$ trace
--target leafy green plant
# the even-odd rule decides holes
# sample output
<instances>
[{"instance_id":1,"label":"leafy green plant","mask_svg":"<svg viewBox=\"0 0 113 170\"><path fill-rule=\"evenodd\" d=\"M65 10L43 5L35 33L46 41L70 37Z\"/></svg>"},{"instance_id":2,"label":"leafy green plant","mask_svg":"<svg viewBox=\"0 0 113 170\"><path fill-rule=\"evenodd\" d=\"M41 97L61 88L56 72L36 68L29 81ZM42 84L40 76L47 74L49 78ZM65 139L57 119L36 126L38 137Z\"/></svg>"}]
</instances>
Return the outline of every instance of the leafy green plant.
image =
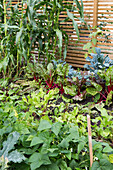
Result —
<instances>
[{"instance_id":1,"label":"leafy green plant","mask_svg":"<svg viewBox=\"0 0 113 170\"><path fill-rule=\"evenodd\" d=\"M93 57L88 57L87 56L86 61L90 62L90 66L89 64L85 64L84 67L85 68L91 72L92 72L96 75L98 74L96 73L100 70L105 68L106 69L110 67L111 65L112 67L113 62L108 56L108 55L104 57L104 54L101 54L101 49L99 48L95 48L97 54L91 53L91 56Z\"/></svg>"},{"instance_id":2,"label":"leafy green plant","mask_svg":"<svg viewBox=\"0 0 113 170\"><path fill-rule=\"evenodd\" d=\"M86 54L85 52L85 57L88 57L88 54L95 53L96 53L96 52L95 48L98 41L97 38L97 36L102 36L102 30L101 30L98 28L93 28L93 32L91 34L90 32L89 38L91 39L90 42L89 42L83 46L83 50L86 50L87 48L88 52Z\"/></svg>"},{"instance_id":3,"label":"leafy green plant","mask_svg":"<svg viewBox=\"0 0 113 170\"><path fill-rule=\"evenodd\" d=\"M46 168L50 169L54 167L54 168L61 169L74 169L75 166L79 168L82 167L88 167L89 165L89 161L87 153L89 151L84 149L87 148L87 139L84 136L80 137L79 135L77 126L76 126L69 124L63 124L59 122L51 124L48 121L42 120L39 125L38 128L38 132L36 136L32 136L31 140L28 136L27 142L28 141L30 141L30 147L32 147L36 146L37 150L30 156L28 161L30 165L31 169L37 169ZM82 153L84 153L84 156L82 156Z\"/></svg>"},{"instance_id":4,"label":"leafy green plant","mask_svg":"<svg viewBox=\"0 0 113 170\"><path fill-rule=\"evenodd\" d=\"M53 89L58 88L60 93L63 94L64 92L63 86L65 86L66 82L66 78L68 74L69 69L69 65L68 64L64 64L62 67L62 64L59 64L56 66L51 63L48 64L46 68L41 64L38 64L38 63L34 65L30 63L29 64L27 68L27 76L30 77L32 76L39 84L43 84L47 87L45 88L49 90Z\"/></svg>"},{"instance_id":5,"label":"leafy green plant","mask_svg":"<svg viewBox=\"0 0 113 170\"><path fill-rule=\"evenodd\" d=\"M22 0L20 7L19 1L16 5L12 6L12 0L7 3L0 0L1 19L0 22L1 29L0 34L1 41L0 48L0 71L5 79L6 75L10 76L14 76L17 72L19 75L20 69L24 64L24 66L28 64L31 57L35 58L31 51L38 50L38 62L42 57L45 65L45 58L47 58L47 63L51 62L51 59L55 58L56 48L59 47L58 54L61 58L63 42L65 43L64 58L66 57L66 52L68 40L68 36L66 32L61 29L61 21L59 19L61 12L66 12L68 17L64 19L63 22L65 21L72 20L74 28L76 32L79 39L79 33L77 24L74 19L74 15L70 12L75 10L80 13L80 19L83 23L84 21L83 8L83 4L82 0L81 1L81 5L78 0L74 1L76 3L76 7L71 3L69 2L65 4L62 0L57 3L57 0L53 1L52 0L46 1ZM21 7L21 11L18 9ZM38 13L37 11L42 11ZM6 9L10 8L10 10ZM26 8L25 6L26 3Z\"/></svg>"},{"instance_id":6,"label":"leafy green plant","mask_svg":"<svg viewBox=\"0 0 113 170\"><path fill-rule=\"evenodd\" d=\"M107 105L109 105L113 102L110 101L112 101L113 89L113 81L112 72L113 66L110 67L106 70L108 71L104 70L98 70L97 75L98 75L98 79L97 80L94 76L90 82L91 83L89 87L86 88L87 93L93 95L91 96L95 96L95 101L102 102L100 101L105 101Z\"/></svg>"},{"instance_id":7,"label":"leafy green plant","mask_svg":"<svg viewBox=\"0 0 113 170\"><path fill-rule=\"evenodd\" d=\"M3 148L4 149L0 150L0 159L1 169L4 170L9 167L8 166L7 164L10 162L19 163L20 163L26 159L23 154L19 152L16 150L14 150L14 145L17 144L18 141L20 136L19 133L15 132L11 133L8 135L7 141L4 141L3 144Z\"/></svg>"}]
</instances>

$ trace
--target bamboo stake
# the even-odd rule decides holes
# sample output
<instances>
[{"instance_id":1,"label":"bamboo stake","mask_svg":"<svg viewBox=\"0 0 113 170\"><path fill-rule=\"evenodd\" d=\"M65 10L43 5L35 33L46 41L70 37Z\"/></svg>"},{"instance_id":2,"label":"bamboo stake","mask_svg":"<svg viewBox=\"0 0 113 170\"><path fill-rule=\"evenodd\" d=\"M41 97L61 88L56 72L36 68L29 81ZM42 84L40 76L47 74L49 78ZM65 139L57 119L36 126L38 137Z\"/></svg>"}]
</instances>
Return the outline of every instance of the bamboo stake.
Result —
<instances>
[{"instance_id":1,"label":"bamboo stake","mask_svg":"<svg viewBox=\"0 0 113 170\"><path fill-rule=\"evenodd\" d=\"M93 153L92 146L92 142L91 129L90 117L91 116L87 115L87 119L88 131L89 145L90 159L90 167L92 167L93 161Z\"/></svg>"}]
</instances>

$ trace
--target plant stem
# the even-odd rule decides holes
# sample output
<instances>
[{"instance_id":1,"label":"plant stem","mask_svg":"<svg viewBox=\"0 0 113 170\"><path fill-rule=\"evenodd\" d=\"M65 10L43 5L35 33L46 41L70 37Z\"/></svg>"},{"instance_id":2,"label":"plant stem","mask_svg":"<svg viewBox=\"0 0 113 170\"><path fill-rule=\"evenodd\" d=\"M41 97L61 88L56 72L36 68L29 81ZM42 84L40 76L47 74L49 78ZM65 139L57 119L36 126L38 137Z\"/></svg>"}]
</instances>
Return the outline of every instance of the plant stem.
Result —
<instances>
[{"instance_id":1,"label":"plant stem","mask_svg":"<svg viewBox=\"0 0 113 170\"><path fill-rule=\"evenodd\" d=\"M3 5L4 3L4 19L5 31L5 38L7 35L7 27L6 23L7 25L6 12L6 0L4 0Z\"/></svg>"},{"instance_id":2,"label":"plant stem","mask_svg":"<svg viewBox=\"0 0 113 170\"><path fill-rule=\"evenodd\" d=\"M6 0L3 1L4 7L4 19L5 31L5 38L7 35L7 25L6 12ZM5 48L5 58L7 55L7 50Z\"/></svg>"},{"instance_id":3,"label":"plant stem","mask_svg":"<svg viewBox=\"0 0 113 170\"><path fill-rule=\"evenodd\" d=\"M106 99L107 99L100 91L99 93Z\"/></svg>"}]
</instances>

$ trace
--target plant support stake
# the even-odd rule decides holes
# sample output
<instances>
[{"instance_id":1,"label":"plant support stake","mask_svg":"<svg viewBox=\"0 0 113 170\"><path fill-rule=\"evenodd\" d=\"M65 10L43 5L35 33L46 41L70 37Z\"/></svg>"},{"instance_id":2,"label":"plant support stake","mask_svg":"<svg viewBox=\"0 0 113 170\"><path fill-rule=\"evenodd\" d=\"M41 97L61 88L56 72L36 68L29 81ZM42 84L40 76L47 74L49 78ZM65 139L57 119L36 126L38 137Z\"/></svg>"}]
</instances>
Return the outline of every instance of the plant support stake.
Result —
<instances>
[{"instance_id":1,"label":"plant support stake","mask_svg":"<svg viewBox=\"0 0 113 170\"><path fill-rule=\"evenodd\" d=\"M90 117L91 116L87 115L87 121L88 131L89 145L90 159L90 167L92 167L93 161L93 155L92 146L92 142L91 129Z\"/></svg>"}]
</instances>

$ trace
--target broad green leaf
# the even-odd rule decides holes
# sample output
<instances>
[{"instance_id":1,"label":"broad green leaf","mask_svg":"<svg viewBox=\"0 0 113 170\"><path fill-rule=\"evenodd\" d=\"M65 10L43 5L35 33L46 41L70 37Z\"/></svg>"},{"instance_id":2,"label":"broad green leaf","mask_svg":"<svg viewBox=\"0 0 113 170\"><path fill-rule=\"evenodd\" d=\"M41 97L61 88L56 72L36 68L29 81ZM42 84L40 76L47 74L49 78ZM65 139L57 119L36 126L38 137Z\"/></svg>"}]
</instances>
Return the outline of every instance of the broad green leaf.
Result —
<instances>
[{"instance_id":1,"label":"broad green leaf","mask_svg":"<svg viewBox=\"0 0 113 170\"><path fill-rule=\"evenodd\" d=\"M51 165L48 165L47 170L53 170L51 169L55 170L59 170L59 169L56 163L52 163ZM44 168L44 170L45 170L45 169Z\"/></svg>"},{"instance_id":2,"label":"broad green leaf","mask_svg":"<svg viewBox=\"0 0 113 170\"><path fill-rule=\"evenodd\" d=\"M51 124L46 120L42 120L39 125L38 130L40 131L44 130L49 129L51 128Z\"/></svg>"},{"instance_id":3,"label":"broad green leaf","mask_svg":"<svg viewBox=\"0 0 113 170\"><path fill-rule=\"evenodd\" d=\"M36 162L38 161L34 162L33 162L30 164L31 170L34 170L38 168L43 164L42 161Z\"/></svg>"},{"instance_id":4,"label":"broad green leaf","mask_svg":"<svg viewBox=\"0 0 113 170\"><path fill-rule=\"evenodd\" d=\"M35 152L30 156L29 161L30 162L34 162L38 160L40 158L41 154L36 152Z\"/></svg>"},{"instance_id":5,"label":"broad green leaf","mask_svg":"<svg viewBox=\"0 0 113 170\"><path fill-rule=\"evenodd\" d=\"M63 161L63 159L60 163L60 169L63 170L67 170L67 165L66 161Z\"/></svg>"},{"instance_id":6,"label":"broad green leaf","mask_svg":"<svg viewBox=\"0 0 113 170\"><path fill-rule=\"evenodd\" d=\"M79 138L79 136L78 127L76 126L72 127L69 129L70 134L66 137L67 142L73 141L74 138L74 142L77 142Z\"/></svg>"},{"instance_id":7,"label":"broad green leaf","mask_svg":"<svg viewBox=\"0 0 113 170\"><path fill-rule=\"evenodd\" d=\"M30 158L29 157L29 162L31 162L30 167L31 165L31 170L34 170L38 168L42 165L47 165L51 164L51 160L50 162L48 155L35 152L34 154L33 152L33 156L32 154Z\"/></svg>"},{"instance_id":8,"label":"broad green leaf","mask_svg":"<svg viewBox=\"0 0 113 170\"><path fill-rule=\"evenodd\" d=\"M106 146L103 150L103 152L109 153L107 152L113 152L113 150L110 146Z\"/></svg>"},{"instance_id":9,"label":"broad green leaf","mask_svg":"<svg viewBox=\"0 0 113 170\"><path fill-rule=\"evenodd\" d=\"M31 142L30 146L32 146L43 143L43 140L39 137L34 137Z\"/></svg>"},{"instance_id":10,"label":"broad green leaf","mask_svg":"<svg viewBox=\"0 0 113 170\"><path fill-rule=\"evenodd\" d=\"M109 160L112 164L113 162L113 154L110 154L109 156Z\"/></svg>"},{"instance_id":11,"label":"broad green leaf","mask_svg":"<svg viewBox=\"0 0 113 170\"><path fill-rule=\"evenodd\" d=\"M56 33L59 39L59 45L58 43L59 48L62 48L62 32L58 29L56 29Z\"/></svg>"},{"instance_id":12,"label":"broad green leaf","mask_svg":"<svg viewBox=\"0 0 113 170\"><path fill-rule=\"evenodd\" d=\"M96 88L90 87L86 89L87 93L88 93L94 96L95 95L99 92L95 89Z\"/></svg>"},{"instance_id":13,"label":"broad green leaf","mask_svg":"<svg viewBox=\"0 0 113 170\"><path fill-rule=\"evenodd\" d=\"M23 31L21 28L19 32L17 32L16 37L16 43L17 45L22 34L22 30Z\"/></svg>"},{"instance_id":14,"label":"broad green leaf","mask_svg":"<svg viewBox=\"0 0 113 170\"><path fill-rule=\"evenodd\" d=\"M54 135L58 135L58 133L59 133L62 126L62 123L61 122L57 122L53 124L51 130L56 134Z\"/></svg>"},{"instance_id":15,"label":"broad green leaf","mask_svg":"<svg viewBox=\"0 0 113 170\"><path fill-rule=\"evenodd\" d=\"M84 142L80 142L78 145L78 155L84 147L85 143Z\"/></svg>"},{"instance_id":16,"label":"broad green leaf","mask_svg":"<svg viewBox=\"0 0 113 170\"><path fill-rule=\"evenodd\" d=\"M97 42L97 39L93 38L92 41L95 46Z\"/></svg>"},{"instance_id":17,"label":"broad green leaf","mask_svg":"<svg viewBox=\"0 0 113 170\"><path fill-rule=\"evenodd\" d=\"M65 154L68 159L71 160L71 151L67 151L69 152Z\"/></svg>"},{"instance_id":18,"label":"broad green leaf","mask_svg":"<svg viewBox=\"0 0 113 170\"><path fill-rule=\"evenodd\" d=\"M47 70L49 74L53 74L52 73L54 69L53 64L51 63L49 63L47 67Z\"/></svg>"},{"instance_id":19,"label":"broad green leaf","mask_svg":"<svg viewBox=\"0 0 113 170\"><path fill-rule=\"evenodd\" d=\"M92 166L91 170L113 170L113 166L109 161L105 159L101 159L100 161L95 161Z\"/></svg>"},{"instance_id":20,"label":"broad green leaf","mask_svg":"<svg viewBox=\"0 0 113 170\"><path fill-rule=\"evenodd\" d=\"M76 91L75 93L74 90L71 88L66 86L65 88L64 86L64 89L65 93L71 95L72 96L76 95Z\"/></svg>"},{"instance_id":21,"label":"broad green leaf","mask_svg":"<svg viewBox=\"0 0 113 170\"><path fill-rule=\"evenodd\" d=\"M76 168L80 166L79 165L73 158L69 166L73 169L76 167Z\"/></svg>"},{"instance_id":22,"label":"broad green leaf","mask_svg":"<svg viewBox=\"0 0 113 170\"><path fill-rule=\"evenodd\" d=\"M94 82L91 82L91 84L95 87L97 91L101 91L102 90L102 86Z\"/></svg>"},{"instance_id":23,"label":"broad green leaf","mask_svg":"<svg viewBox=\"0 0 113 170\"><path fill-rule=\"evenodd\" d=\"M90 42L88 43L83 46L83 50L90 49L88 48L92 47L92 43Z\"/></svg>"},{"instance_id":24,"label":"broad green leaf","mask_svg":"<svg viewBox=\"0 0 113 170\"><path fill-rule=\"evenodd\" d=\"M76 21L75 22L74 17L72 13L70 13L68 9L66 9L68 17L73 21L73 26L76 31L76 33L79 39L79 34L78 25Z\"/></svg>"},{"instance_id":25,"label":"broad green leaf","mask_svg":"<svg viewBox=\"0 0 113 170\"><path fill-rule=\"evenodd\" d=\"M59 146L63 148L68 148L69 144L67 140L65 139L64 138L61 142L60 144L59 142Z\"/></svg>"}]
</instances>

